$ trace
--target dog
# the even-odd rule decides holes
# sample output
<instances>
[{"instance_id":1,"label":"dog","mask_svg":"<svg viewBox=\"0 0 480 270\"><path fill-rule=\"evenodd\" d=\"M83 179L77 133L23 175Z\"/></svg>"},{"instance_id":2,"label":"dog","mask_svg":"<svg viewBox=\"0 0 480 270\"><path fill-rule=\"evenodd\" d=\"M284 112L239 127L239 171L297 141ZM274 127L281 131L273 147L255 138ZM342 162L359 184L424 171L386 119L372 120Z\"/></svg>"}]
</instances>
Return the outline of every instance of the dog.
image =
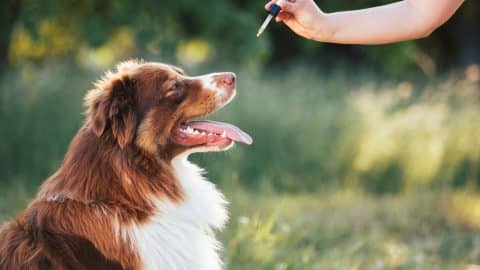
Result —
<instances>
[{"instance_id":1,"label":"dog","mask_svg":"<svg viewBox=\"0 0 480 270\"><path fill-rule=\"evenodd\" d=\"M182 69L172 65L139 61L121 62L114 71L107 72L85 96L86 120L71 142L60 168L42 184L37 195L15 221L4 224L0 230L0 270L28 270L63 269L67 270L138 269L177 269L214 270L223 268L219 253L220 245L213 233L224 226L228 218L225 198L214 185L203 177L201 169L186 159L193 152L227 151L235 142L251 144L252 140L249 135L233 125L205 120L195 122L191 119L209 115L232 101L236 93L236 77L234 73L215 73L195 77L187 76Z\"/></svg>"}]
</instances>

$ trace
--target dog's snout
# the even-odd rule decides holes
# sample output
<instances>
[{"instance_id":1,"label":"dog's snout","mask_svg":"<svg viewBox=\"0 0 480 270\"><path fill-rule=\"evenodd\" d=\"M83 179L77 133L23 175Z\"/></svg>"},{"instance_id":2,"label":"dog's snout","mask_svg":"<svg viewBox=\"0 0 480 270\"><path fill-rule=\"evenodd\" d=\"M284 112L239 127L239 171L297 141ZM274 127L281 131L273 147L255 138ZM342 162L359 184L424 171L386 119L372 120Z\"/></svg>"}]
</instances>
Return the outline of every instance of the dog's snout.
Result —
<instances>
[{"instance_id":1,"label":"dog's snout","mask_svg":"<svg viewBox=\"0 0 480 270\"><path fill-rule=\"evenodd\" d=\"M230 85L234 85L236 80L235 74L231 73L228 74L225 75L224 74L222 79L223 83L230 86Z\"/></svg>"},{"instance_id":2,"label":"dog's snout","mask_svg":"<svg viewBox=\"0 0 480 270\"><path fill-rule=\"evenodd\" d=\"M227 73L222 73L217 75L216 78L217 82L223 86L229 88L235 88L236 84L236 76L235 74L230 72L225 72Z\"/></svg>"}]
</instances>

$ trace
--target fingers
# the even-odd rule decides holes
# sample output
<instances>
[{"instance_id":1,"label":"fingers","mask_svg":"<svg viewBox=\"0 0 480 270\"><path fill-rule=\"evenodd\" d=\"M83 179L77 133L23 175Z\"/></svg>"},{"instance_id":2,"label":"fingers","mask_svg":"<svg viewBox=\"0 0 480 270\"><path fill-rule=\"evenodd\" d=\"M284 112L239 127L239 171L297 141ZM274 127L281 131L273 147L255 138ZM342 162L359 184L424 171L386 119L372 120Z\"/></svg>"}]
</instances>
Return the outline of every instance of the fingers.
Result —
<instances>
[{"instance_id":1,"label":"fingers","mask_svg":"<svg viewBox=\"0 0 480 270\"><path fill-rule=\"evenodd\" d=\"M278 22L287 21L285 20L289 20L294 17L293 16L292 14L284 11L281 11L277 16L275 20Z\"/></svg>"},{"instance_id":2,"label":"fingers","mask_svg":"<svg viewBox=\"0 0 480 270\"><path fill-rule=\"evenodd\" d=\"M298 0L279 0L275 2L277 3L276 4L280 6L282 10L290 13L295 13L296 9L296 5L295 5Z\"/></svg>"},{"instance_id":3,"label":"fingers","mask_svg":"<svg viewBox=\"0 0 480 270\"><path fill-rule=\"evenodd\" d=\"M272 0L270 1L265 5L265 9L268 11L270 7L273 3L277 2L279 0Z\"/></svg>"},{"instance_id":4,"label":"fingers","mask_svg":"<svg viewBox=\"0 0 480 270\"><path fill-rule=\"evenodd\" d=\"M281 13L281 12L275 17L275 21L278 22L284 21L283 20L284 18L283 17Z\"/></svg>"},{"instance_id":5,"label":"fingers","mask_svg":"<svg viewBox=\"0 0 480 270\"><path fill-rule=\"evenodd\" d=\"M270 6L275 3L281 7L283 11L292 12L290 13L294 12L296 6L294 5L296 4L298 0L271 0L265 5L265 9L268 10L269 10Z\"/></svg>"},{"instance_id":6,"label":"fingers","mask_svg":"<svg viewBox=\"0 0 480 270\"><path fill-rule=\"evenodd\" d=\"M295 7L294 8L294 4L299 0L271 0L265 5L265 9L268 11L271 6L271 5L275 3L279 5L282 9L275 19L277 21L275 22L280 22L290 20L294 18L293 11Z\"/></svg>"}]
</instances>

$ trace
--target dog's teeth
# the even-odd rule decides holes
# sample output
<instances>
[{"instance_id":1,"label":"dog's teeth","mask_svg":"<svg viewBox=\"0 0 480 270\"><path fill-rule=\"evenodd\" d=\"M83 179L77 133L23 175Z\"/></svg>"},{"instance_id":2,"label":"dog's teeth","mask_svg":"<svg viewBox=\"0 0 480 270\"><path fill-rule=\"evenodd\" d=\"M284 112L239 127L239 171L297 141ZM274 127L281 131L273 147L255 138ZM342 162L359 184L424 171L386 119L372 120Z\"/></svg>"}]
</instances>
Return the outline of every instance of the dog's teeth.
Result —
<instances>
[{"instance_id":1,"label":"dog's teeth","mask_svg":"<svg viewBox=\"0 0 480 270\"><path fill-rule=\"evenodd\" d=\"M226 138L227 136L225 129L221 135L221 137Z\"/></svg>"}]
</instances>

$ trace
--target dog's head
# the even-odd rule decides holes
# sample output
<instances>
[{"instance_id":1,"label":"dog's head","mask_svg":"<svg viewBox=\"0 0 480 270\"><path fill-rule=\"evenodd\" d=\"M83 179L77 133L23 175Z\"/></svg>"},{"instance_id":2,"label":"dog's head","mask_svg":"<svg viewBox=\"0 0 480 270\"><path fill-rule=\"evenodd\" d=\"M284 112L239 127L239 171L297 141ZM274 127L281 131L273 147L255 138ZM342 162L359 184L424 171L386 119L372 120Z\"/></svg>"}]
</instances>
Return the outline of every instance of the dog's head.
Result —
<instances>
[{"instance_id":1,"label":"dog's head","mask_svg":"<svg viewBox=\"0 0 480 270\"><path fill-rule=\"evenodd\" d=\"M234 73L215 73L194 77L189 76L181 69L170 65L158 63L145 63L137 61L130 61L119 64L115 72L107 72L103 78L95 84L95 88L89 91L86 96L85 101L87 108L87 127L97 136L111 139L122 149L132 146L140 148L151 153L169 155L173 157L183 152L218 151L228 149L235 141L247 144L253 143L250 136L233 125L210 121L189 121L193 118L202 117L222 108L234 98L236 91L236 78Z\"/></svg>"}]
</instances>

